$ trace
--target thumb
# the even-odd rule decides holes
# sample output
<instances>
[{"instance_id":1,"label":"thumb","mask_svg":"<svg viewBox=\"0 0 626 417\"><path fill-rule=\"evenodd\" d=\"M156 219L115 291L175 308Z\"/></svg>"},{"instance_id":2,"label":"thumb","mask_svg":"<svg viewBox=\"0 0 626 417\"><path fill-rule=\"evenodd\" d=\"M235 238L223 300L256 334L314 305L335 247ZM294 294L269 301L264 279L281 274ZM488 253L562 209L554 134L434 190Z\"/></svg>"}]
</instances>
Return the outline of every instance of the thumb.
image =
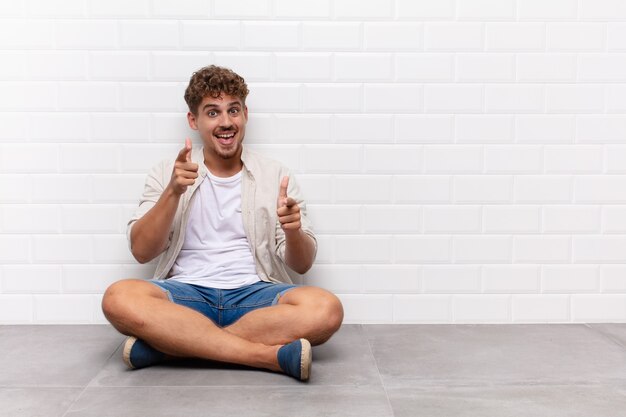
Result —
<instances>
[{"instance_id":1,"label":"thumb","mask_svg":"<svg viewBox=\"0 0 626 417\"><path fill-rule=\"evenodd\" d=\"M191 156L192 144L190 139L188 138L186 138L185 145L185 149L187 150L186 155L186 162L191 162Z\"/></svg>"}]
</instances>

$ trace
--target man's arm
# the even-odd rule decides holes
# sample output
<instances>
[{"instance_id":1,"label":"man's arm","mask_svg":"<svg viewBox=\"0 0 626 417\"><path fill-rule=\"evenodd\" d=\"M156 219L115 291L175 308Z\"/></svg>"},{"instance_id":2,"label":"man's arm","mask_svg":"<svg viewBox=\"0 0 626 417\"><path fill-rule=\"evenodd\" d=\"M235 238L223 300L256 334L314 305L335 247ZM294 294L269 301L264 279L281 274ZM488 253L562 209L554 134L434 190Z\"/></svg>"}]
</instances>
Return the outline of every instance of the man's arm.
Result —
<instances>
[{"instance_id":1,"label":"man's arm","mask_svg":"<svg viewBox=\"0 0 626 417\"><path fill-rule=\"evenodd\" d=\"M131 230L131 251L136 260L140 263L147 263L163 252L167 246L169 232L182 194L186 191L187 187L194 184L198 169L198 164L191 162L191 141L187 138L185 146L179 153L175 163L170 182L164 190L156 204L142 217L136 221Z\"/></svg>"},{"instance_id":2,"label":"man's arm","mask_svg":"<svg viewBox=\"0 0 626 417\"><path fill-rule=\"evenodd\" d=\"M298 273L303 274L311 268L314 260L316 250L315 243L311 237L302 230L300 209L295 199L291 198L287 196L287 189L290 178L286 176L282 179L279 192L277 213L280 224L285 234L285 262L289 268Z\"/></svg>"}]
</instances>

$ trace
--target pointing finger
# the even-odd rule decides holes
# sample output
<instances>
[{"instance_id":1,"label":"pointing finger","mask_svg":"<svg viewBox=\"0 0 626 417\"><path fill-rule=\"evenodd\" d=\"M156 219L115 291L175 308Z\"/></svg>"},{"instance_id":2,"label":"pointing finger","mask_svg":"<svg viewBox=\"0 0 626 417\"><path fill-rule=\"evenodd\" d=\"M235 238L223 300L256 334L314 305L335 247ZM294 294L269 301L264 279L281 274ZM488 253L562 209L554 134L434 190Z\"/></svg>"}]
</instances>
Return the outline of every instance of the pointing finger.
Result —
<instances>
[{"instance_id":1,"label":"pointing finger","mask_svg":"<svg viewBox=\"0 0 626 417\"><path fill-rule=\"evenodd\" d=\"M189 138L186 138L185 144L184 148L180 150L176 160L182 162L189 162L191 161L191 157L190 153L192 148L191 141Z\"/></svg>"},{"instance_id":2,"label":"pointing finger","mask_svg":"<svg viewBox=\"0 0 626 417\"><path fill-rule=\"evenodd\" d=\"M283 199L287 198L287 190L288 186L289 178L290 177L287 176L283 177L280 186L279 199Z\"/></svg>"}]
</instances>

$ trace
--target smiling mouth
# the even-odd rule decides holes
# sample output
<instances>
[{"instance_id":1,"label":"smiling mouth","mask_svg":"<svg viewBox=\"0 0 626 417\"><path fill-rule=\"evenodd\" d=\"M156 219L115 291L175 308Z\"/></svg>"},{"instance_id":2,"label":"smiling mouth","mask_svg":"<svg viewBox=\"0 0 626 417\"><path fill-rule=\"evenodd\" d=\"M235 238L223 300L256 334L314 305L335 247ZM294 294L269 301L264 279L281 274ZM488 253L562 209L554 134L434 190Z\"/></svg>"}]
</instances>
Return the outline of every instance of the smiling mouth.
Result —
<instances>
[{"instance_id":1,"label":"smiling mouth","mask_svg":"<svg viewBox=\"0 0 626 417\"><path fill-rule=\"evenodd\" d=\"M214 135L214 136L220 144L225 145L230 145L234 143L236 134L234 133L228 133L230 134L226 134Z\"/></svg>"}]
</instances>

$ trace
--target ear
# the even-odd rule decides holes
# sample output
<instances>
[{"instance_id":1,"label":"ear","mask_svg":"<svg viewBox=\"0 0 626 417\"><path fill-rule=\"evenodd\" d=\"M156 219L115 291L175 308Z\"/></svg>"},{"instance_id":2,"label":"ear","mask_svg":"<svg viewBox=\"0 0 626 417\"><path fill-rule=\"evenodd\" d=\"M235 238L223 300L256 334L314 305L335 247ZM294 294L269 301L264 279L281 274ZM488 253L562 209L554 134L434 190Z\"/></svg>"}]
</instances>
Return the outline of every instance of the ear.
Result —
<instances>
[{"instance_id":1,"label":"ear","mask_svg":"<svg viewBox=\"0 0 626 417\"><path fill-rule=\"evenodd\" d=\"M244 114L246 122L247 122L248 118L248 109L247 105L244 105Z\"/></svg>"},{"instance_id":2,"label":"ear","mask_svg":"<svg viewBox=\"0 0 626 417\"><path fill-rule=\"evenodd\" d=\"M197 124L196 117L193 113L189 111L187 114L187 117L190 128L191 128L194 130L198 130Z\"/></svg>"}]
</instances>

